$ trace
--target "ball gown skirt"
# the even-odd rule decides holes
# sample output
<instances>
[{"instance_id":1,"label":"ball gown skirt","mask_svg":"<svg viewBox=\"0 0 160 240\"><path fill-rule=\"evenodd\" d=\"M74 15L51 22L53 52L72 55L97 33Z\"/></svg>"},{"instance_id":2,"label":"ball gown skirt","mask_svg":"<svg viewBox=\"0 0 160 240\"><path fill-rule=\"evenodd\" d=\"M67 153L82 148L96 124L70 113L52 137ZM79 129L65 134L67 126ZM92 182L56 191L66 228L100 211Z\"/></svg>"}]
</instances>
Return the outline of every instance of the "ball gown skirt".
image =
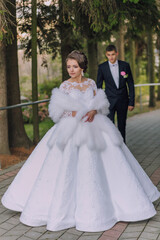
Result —
<instances>
[{"instance_id":1,"label":"ball gown skirt","mask_svg":"<svg viewBox=\"0 0 160 240\"><path fill-rule=\"evenodd\" d=\"M73 138L70 138L63 151L58 148L56 144L49 150L47 143L56 126L56 125L50 129L37 146L23 166L2 198L3 205L9 209L21 212L20 221L25 224L31 226L38 226L47 225L47 230L56 231L73 227L76 227L77 230L93 232L102 231L109 229L118 221L137 221L150 218L156 214L156 212L152 203L160 197L160 193L150 180L137 161L124 143L121 147L114 145L109 137L106 133L102 133L107 146L103 151L90 150L85 144L79 147L74 144Z\"/></svg>"}]
</instances>

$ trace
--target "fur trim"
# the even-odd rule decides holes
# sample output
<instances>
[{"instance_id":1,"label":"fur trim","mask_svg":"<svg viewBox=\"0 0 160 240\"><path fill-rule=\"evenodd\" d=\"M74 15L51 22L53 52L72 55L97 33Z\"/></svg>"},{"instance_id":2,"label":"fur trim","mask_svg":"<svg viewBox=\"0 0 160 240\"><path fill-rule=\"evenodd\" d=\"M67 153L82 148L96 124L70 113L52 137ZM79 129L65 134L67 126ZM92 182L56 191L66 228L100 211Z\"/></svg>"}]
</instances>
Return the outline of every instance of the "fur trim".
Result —
<instances>
[{"instance_id":1,"label":"fur trim","mask_svg":"<svg viewBox=\"0 0 160 240\"><path fill-rule=\"evenodd\" d=\"M103 133L107 134L110 138L114 145L119 146L123 145L123 138L122 138L120 133L113 123L106 117L100 114L96 114L93 122L86 122L80 121L73 117L63 118L60 121L56 126L56 128L49 140L48 145L51 149L54 144L56 144L62 150L63 150L65 146L72 137L73 137L73 143L78 147L83 145L85 143L90 150L95 150L102 151L107 147L106 142L104 138Z\"/></svg>"},{"instance_id":2,"label":"fur trim","mask_svg":"<svg viewBox=\"0 0 160 240\"><path fill-rule=\"evenodd\" d=\"M109 113L109 103L107 99L106 95L103 90L99 89L98 90L96 96L92 97L94 98L86 102L82 101L79 99L77 100L73 98L69 95L61 92L58 88L56 88L52 90L52 94L51 99L49 105L49 115L54 122L57 123L60 119L64 112L65 111L77 111L77 112L76 116L77 120L81 120L81 119L87 112L92 110L96 110L100 113L106 115Z\"/></svg>"},{"instance_id":3,"label":"fur trim","mask_svg":"<svg viewBox=\"0 0 160 240\"><path fill-rule=\"evenodd\" d=\"M109 107L110 105L106 95L104 91L105 90L99 89L98 88L96 96L93 98L89 104L89 109L92 110L93 110L93 109L98 111L100 113L104 115L108 115L109 113Z\"/></svg>"},{"instance_id":4,"label":"fur trim","mask_svg":"<svg viewBox=\"0 0 160 240\"><path fill-rule=\"evenodd\" d=\"M121 141L118 135L116 127L112 123L108 122L109 120L105 115L105 118L102 114L107 115L109 112L108 107L109 109L109 103L107 99L106 95L103 90L99 89L96 95L90 100L86 101L86 102L80 99L76 100L69 95L61 92L58 88L52 90L52 95L49 106L49 115L53 120L56 124L58 122L53 133L48 142L48 145L50 148L56 143L59 148L63 149L71 137L73 137L75 145L78 146L85 144L87 145L89 149L93 150L97 149L98 150L104 150L106 147L106 143L103 136L102 132L106 132L110 137L114 144L119 145ZM87 112L92 110L97 110L100 114L96 114L94 121L90 123L85 121L81 119ZM64 111L77 111L76 117L61 118Z\"/></svg>"},{"instance_id":5,"label":"fur trim","mask_svg":"<svg viewBox=\"0 0 160 240\"><path fill-rule=\"evenodd\" d=\"M67 94L63 93L57 88L56 88L52 90L52 94L48 109L49 111L49 115L52 120L56 123L59 121L65 110L66 111L77 111L83 108L83 106L81 102L75 101L75 99L74 99Z\"/></svg>"},{"instance_id":6,"label":"fur trim","mask_svg":"<svg viewBox=\"0 0 160 240\"><path fill-rule=\"evenodd\" d=\"M109 112L109 103L105 94L103 90L98 90L96 95L90 100L86 101L86 102L80 99L76 100L69 95L61 92L59 89L55 88L52 92L51 100L49 106L49 114L53 121L58 123L55 128L55 130L49 140L47 145L51 148L55 143L62 150L65 146L71 137L73 137L73 141L76 146L80 146L86 144L90 150L98 150L102 151L106 148L106 144L105 140L103 136L103 132L107 133L111 140L115 145L120 146L123 142L122 138L118 130L115 126L107 117L102 115L107 115ZM82 118L87 112L92 110L97 110L99 114L96 114L93 122L89 123L90 122L85 122ZM76 117L61 118L64 111L77 111Z\"/></svg>"},{"instance_id":7,"label":"fur trim","mask_svg":"<svg viewBox=\"0 0 160 240\"><path fill-rule=\"evenodd\" d=\"M55 130L51 136L47 144L48 144L49 148L53 148L51 147L56 143L58 147L59 147L62 151L69 140L73 135L73 134L76 130L78 124L78 120L77 122L76 118L69 117L67 118L62 118L61 120L56 126Z\"/></svg>"}]
</instances>

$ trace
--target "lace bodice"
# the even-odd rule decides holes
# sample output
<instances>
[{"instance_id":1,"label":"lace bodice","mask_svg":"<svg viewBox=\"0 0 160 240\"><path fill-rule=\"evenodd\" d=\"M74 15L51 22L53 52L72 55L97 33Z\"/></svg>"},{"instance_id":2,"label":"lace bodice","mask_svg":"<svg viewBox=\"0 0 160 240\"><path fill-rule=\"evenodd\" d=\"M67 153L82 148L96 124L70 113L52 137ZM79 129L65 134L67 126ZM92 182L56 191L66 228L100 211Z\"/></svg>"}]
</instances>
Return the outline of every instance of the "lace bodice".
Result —
<instances>
[{"instance_id":1,"label":"lace bodice","mask_svg":"<svg viewBox=\"0 0 160 240\"><path fill-rule=\"evenodd\" d=\"M92 98L97 92L97 88L96 84L94 80L87 78L89 79L87 79L81 83L73 82L71 82L67 80L62 83L59 88L63 93L71 95L72 97L76 99L80 98L86 100ZM65 117L72 116L72 112L64 112L63 116L61 117Z\"/></svg>"},{"instance_id":2,"label":"lace bodice","mask_svg":"<svg viewBox=\"0 0 160 240\"><path fill-rule=\"evenodd\" d=\"M67 80L63 82L60 86L60 90L65 93L69 94L74 90L78 90L82 92L84 92L89 89L93 89L91 90L94 91L96 94L97 90L96 84L94 80L87 78L89 79L87 79L81 83L73 82L71 82Z\"/></svg>"}]
</instances>

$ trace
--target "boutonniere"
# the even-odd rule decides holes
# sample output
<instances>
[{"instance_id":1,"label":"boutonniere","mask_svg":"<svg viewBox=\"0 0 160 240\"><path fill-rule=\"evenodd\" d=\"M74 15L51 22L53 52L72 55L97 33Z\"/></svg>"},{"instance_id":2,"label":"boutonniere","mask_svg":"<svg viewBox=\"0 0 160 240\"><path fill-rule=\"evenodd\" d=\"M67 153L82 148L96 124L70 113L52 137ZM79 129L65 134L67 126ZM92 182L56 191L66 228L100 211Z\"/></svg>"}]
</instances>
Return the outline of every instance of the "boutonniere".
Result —
<instances>
[{"instance_id":1,"label":"boutonniere","mask_svg":"<svg viewBox=\"0 0 160 240\"><path fill-rule=\"evenodd\" d=\"M123 78L127 78L128 76L129 75L125 73L127 72L123 71L120 73Z\"/></svg>"}]
</instances>

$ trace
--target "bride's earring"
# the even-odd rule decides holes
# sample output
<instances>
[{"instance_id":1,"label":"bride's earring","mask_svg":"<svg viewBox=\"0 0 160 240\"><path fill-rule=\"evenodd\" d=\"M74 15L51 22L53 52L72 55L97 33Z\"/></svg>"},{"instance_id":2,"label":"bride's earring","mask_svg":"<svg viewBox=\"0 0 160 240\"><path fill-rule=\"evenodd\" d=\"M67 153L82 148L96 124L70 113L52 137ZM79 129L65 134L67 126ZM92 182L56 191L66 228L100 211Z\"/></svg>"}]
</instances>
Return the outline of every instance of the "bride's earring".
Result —
<instances>
[{"instance_id":1,"label":"bride's earring","mask_svg":"<svg viewBox=\"0 0 160 240\"><path fill-rule=\"evenodd\" d=\"M84 73L82 69L81 74L83 78L84 74Z\"/></svg>"}]
</instances>

